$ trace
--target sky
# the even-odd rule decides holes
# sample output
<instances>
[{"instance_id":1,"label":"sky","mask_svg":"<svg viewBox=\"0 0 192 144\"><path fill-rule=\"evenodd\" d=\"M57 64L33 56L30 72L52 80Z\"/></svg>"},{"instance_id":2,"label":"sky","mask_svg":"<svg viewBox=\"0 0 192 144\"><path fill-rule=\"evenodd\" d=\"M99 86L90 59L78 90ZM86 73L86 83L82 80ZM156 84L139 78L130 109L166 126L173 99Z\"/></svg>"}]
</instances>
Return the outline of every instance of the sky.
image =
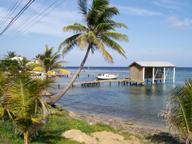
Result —
<instances>
[{"instance_id":1,"label":"sky","mask_svg":"<svg viewBox=\"0 0 192 144\"><path fill-rule=\"evenodd\" d=\"M127 35L130 41L126 42L119 42L125 50L127 58L121 56L108 48L114 59L114 63L109 65L97 50L94 54L90 54L86 63L86 66L121 66L125 67L134 61L169 61L179 67L192 67L192 15L191 11L192 7L192 0L110 0L110 4L117 7L120 11L120 15L114 17L115 20L124 23L128 26L128 29L118 29L118 31ZM30 59L34 58L38 53L42 53L45 48L45 44L52 48L53 46L56 52L60 43L68 36L72 35L72 33L67 33L62 30L65 25L76 23L74 22L85 23L78 8L77 0L57 0L54 6L49 6L56 1L54 0L36 0L25 12L4 34L0 36L0 57L2 58L9 51L14 51L18 54L26 57ZM0 30L1 32L9 20L26 4L28 0L0 0ZM78 66L86 52L78 49L79 48L75 48L63 57L66 62L67 60L67 66ZM21 2L15 12L10 13L10 9L17 3Z\"/></svg>"}]
</instances>

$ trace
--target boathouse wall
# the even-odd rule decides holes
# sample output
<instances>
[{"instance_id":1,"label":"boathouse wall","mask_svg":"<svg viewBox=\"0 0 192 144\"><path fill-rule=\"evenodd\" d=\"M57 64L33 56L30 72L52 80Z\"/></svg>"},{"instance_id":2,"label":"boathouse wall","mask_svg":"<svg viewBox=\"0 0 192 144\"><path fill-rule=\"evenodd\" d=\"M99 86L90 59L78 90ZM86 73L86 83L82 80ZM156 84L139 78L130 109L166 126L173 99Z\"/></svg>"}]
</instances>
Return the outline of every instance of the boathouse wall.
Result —
<instances>
[{"instance_id":1,"label":"boathouse wall","mask_svg":"<svg viewBox=\"0 0 192 144\"><path fill-rule=\"evenodd\" d=\"M139 62L134 62L129 66L130 80L132 80L140 82L152 82L150 83L154 84L158 82L165 83L168 78L170 72L172 72L172 80L174 84L175 82L175 67L177 67L169 62L159 61L141 61Z\"/></svg>"},{"instance_id":2,"label":"boathouse wall","mask_svg":"<svg viewBox=\"0 0 192 144\"><path fill-rule=\"evenodd\" d=\"M144 82L143 73L143 68L138 65L136 63L134 64L129 68L130 76L130 80L132 80L140 82Z\"/></svg>"}]
</instances>

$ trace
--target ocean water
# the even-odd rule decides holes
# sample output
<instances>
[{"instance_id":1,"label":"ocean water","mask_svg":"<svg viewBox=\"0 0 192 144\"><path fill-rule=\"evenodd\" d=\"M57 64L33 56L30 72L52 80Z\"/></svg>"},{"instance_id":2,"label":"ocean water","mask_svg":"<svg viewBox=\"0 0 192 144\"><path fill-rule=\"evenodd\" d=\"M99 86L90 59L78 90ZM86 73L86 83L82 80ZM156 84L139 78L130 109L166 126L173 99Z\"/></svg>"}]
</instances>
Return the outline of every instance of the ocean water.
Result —
<instances>
[{"instance_id":1,"label":"ocean water","mask_svg":"<svg viewBox=\"0 0 192 144\"><path fill-rule=\"evenodd\" d=\"M116 117L124 119L128 121L131 121L135 123L140 123L148 125L162 127L165 123L159 115L161 111L165 109L170 95L174 88L180 86L184 84L186 80L192 78L192 68L176 68L176 83L172 85L172 82L166 83L165 85L161 84L156 85L134 86L118 86L117 84L113 84L110 88L109 84L105 84L99 87L95 87L83 88L79 86L72 88L59 102L59 104L66 108L74 111L97 115L107 115ZM86 68L82 71L80 76L76 81L82 81L95 80L98 73L119 73L119 78L123 78L128 77L129 73L128 68L106 67L93 67L91 68ZM70 78L59 78L56 82L60 83L61 87L65 85ZM68 68L73 72L77 68Z\"/></svg>"}]
</instances>

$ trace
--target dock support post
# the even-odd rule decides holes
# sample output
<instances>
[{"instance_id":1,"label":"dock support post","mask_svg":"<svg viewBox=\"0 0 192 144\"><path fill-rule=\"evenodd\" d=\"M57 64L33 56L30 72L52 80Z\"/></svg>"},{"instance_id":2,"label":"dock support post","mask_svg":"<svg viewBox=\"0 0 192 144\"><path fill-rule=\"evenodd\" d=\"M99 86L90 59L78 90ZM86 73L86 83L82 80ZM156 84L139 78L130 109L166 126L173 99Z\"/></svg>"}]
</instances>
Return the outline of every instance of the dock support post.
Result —
<instances>
[{"instance_id":1,"label":"dock support post","mask_svg":"<svg viewBox=\"0 0 192 144\"><path fill-rule=\"evenodd\" d=\"M152 84L154 84L155 78L155 68L153 66L152 71Z\"/></svg>"},{"instance_id":2,"label":"dock support post","mask_svg":"<svg viewBox=\"0 0 192 144\"><path fill-rule=\"evenodd\" d=\"M165 84L166 76L166 68L164 66L163 71L163 84Z\"/></svg>"},{"instance_id":3,"label":"dock support post","mask_svg":"<svg viewBox=\"0 0 192 144\"><path fill-rule=\"evenodd\" d=\"M173 83L175 83L175 66L173 69Z\"/></svg>"},{"instance_id":4,"label":"dock support post","mask_svg":"<svg viewBox=\"0 0 192 144\"><path fill-rule=\"evenodd\" d=\"M145 67L142 69L143 73L143 81L145 81Z\"/></svg>"}]
</instances>

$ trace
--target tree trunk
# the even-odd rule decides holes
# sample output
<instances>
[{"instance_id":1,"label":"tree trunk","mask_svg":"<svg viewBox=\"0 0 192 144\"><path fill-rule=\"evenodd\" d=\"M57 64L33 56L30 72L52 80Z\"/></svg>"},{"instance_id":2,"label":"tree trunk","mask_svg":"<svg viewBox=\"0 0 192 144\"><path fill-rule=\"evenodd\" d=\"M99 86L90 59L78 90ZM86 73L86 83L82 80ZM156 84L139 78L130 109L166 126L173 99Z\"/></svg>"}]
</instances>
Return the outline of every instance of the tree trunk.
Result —
<instances>
[{"instance_id":1,"label":"tree trunk","mask_svg":"<svg viewBox=\"0 0 192 144\"><path fill-rule=\"evenodd\" d=\"M190 144L189 136L188 136L185 141L185 144Z\"/></svg>"},{"instance_id":2,"label":"tree trunk","mask_svg":"<svg viewBox=\"0 0 192 144\"><path fill-rule=\"evenodd\" d=\"M27 129L24 133L24 144L29 144L29 131Z\"/></svg>"},{"instance_id":3,"label":"tree trunk","mask_svg":"<svg viewBox=\"0 0 192 144\"><path fill-rule=\"evenodd\" d=\"M82 69L83 68L85 63L87 59L92 46L90 43L89 45L83 60L80 65L80 66L75 73L70 81L64 89L62 90L57 94L51 97L48 101L48 103L52 105L54 104L59 100L60 100L61 97L65 95L67 91L71 88L74 82L80 73Z\"/></svg>"},{"instance_id":4,"label":"tree trunk","mask_svg":"<svg viewBox=\"0 0 192 144\"><path fill-rule=\"evenodd\" d=\"M45 103L46 103L44 99L42 98L41 97L40 102L42 107L43 113L43 120L42 118L43 122L43 123L47 123L48 121L48 116L50 113L48 109L46 107Z\"/></svg>"}]
</instances>

